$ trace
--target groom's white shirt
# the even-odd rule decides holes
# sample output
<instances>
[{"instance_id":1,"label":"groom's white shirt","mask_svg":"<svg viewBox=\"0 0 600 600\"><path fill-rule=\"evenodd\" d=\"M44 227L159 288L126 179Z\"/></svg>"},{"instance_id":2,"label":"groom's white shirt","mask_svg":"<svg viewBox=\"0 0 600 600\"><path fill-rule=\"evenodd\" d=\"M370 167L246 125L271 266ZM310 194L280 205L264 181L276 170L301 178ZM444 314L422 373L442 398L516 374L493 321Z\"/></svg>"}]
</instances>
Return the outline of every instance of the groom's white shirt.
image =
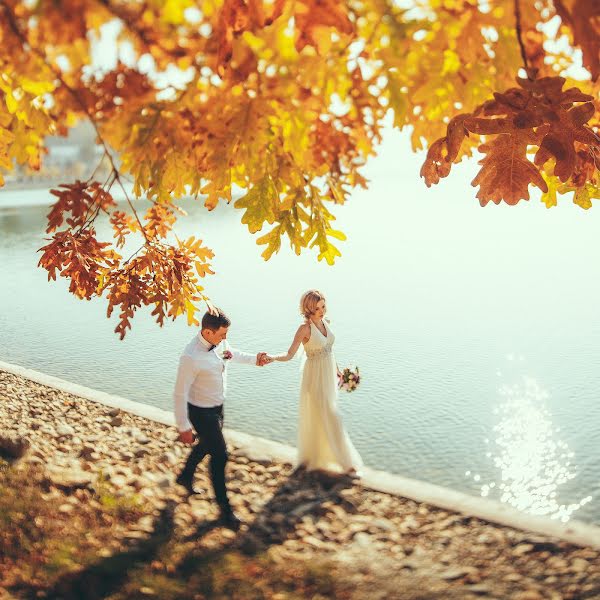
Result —
<instances>
[{"instance_id":1,"label":"groom's white shirt","mask_svg":"<svg viewBox=\"0 0 600 600\"><path fill-rule=\"evenodd\" d=\"M219 406L223 404L226 396L227 386L227 362L231 361L244 364L256 364L256 355L241 352L232 348L224 341L210 352L211 345L199 332L186 347L180 358L174 393L174 409L176 425L180 431L186 431L192 428L188 418L187 403L204 408ZM232 358L226 361L221 358L224 350L229 350L232 354Z\"/></svg>"}]
</instances>

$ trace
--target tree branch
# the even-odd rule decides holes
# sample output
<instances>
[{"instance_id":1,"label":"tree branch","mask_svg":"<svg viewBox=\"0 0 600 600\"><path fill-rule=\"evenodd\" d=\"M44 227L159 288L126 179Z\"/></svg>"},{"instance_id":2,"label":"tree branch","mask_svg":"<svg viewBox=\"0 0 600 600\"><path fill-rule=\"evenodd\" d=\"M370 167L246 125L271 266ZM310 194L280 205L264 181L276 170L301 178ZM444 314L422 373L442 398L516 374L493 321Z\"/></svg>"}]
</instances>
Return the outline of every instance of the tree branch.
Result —
<instances>
[{"instance_id":1,"label":"tree branch","mask_svg":"<svg viewBox=\"0 0 600 600\"><path fill-rule=\"evenodd\" d=\"M524 43L522 30L521 15L520 0L514 0L514 10L516 25L516 33L519 45L521 55L526 73L529 80L534 79L531 75Z\"/></svg>"}]
</instances>

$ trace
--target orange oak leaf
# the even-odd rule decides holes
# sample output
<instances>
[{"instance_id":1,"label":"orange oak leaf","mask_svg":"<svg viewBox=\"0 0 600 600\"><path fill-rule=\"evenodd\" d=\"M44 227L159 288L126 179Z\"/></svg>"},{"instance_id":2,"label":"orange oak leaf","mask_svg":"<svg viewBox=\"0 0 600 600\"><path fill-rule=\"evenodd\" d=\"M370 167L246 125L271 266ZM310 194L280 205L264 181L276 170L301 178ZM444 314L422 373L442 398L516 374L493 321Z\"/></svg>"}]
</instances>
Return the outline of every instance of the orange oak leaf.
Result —
<instances>
[{"instance_id":1,"label":"orange oak leaf","mask_svg":"<svg viewBox=\"0 0 600 600\"><path fill-rule=\"evenodd\" d=\"M503 200L510 205L515 205L522 199L529 200L529 184L532 183L546 193L548 189L546 182L534 164L526 158L527 145L535 144L538 137L525 130L515 130L511 133L504 133L497 136L494 140L479 147L479 151L487 155L479 162L482 168L472 182L472 186L480 186L477 196L483 207L490 201L498 204Z\"/></svg>"},{"instance_id":2,"label":"orange oak leaf","mask_svg":"<svg viewBox=\"0 0 600 600\"><path fill-rule=\"evenodd\" d=\"M215 36L217 48L216 59L216 70L219 76L223 77L233 56L233 44L234 38L239 36L245 31L254 31L269 25L282 14L285 4L284 0L277 0L269 11L265 11L262 0L224 0L220 11L215 29Z\"/></svg>"},{"instance_id":3,"label":"orange oak leaf","mask_svg":"<svg viewBox=\"0 0 600 600\"><path fill-rule=\"evenodd\" d=\"M115 329L121 340L125 337L127 330L131 328L131 320L134 316L138 308L145 304L144 300L149 291L148 287L152 285L151 280L147 275L141 275L136 268L135 262L128 268L113 271L110 276L109 282L106 286L108 302L107 317L110 317L115 307L120 307L119 321Z\"/></svg>"},{"instance_id":4,"label":"orange oak leaf","mask_svg":"<svg viewBox=\"0 0 600 600\"><path fill-rule=\"evenodd\" d=\"M119 248L124 246L127 235L139 229L138 224L134 217L125 213L124 211L117 211L113 211L109 220L114 230L115 245Z\"/></svg>"},{"instance_id":5,"label":"orange oak leaf","mask_svg":"<svg viewBox=\"0 0 600 600\"><path fill-rule=\"evenodd\" d=\"M447 177L451 170L452 163L448 158L447 136L437 140L429 147L426 158L420 170L420 175L425 181L427 187L439 183L440 179Z\"/></svg>"},{"instance_id":6,"label":"orange oak leaf","mask_svg":"<svg viewBox=\"0 0 600 600\"><path fill-rule=\"evenodd\" d=\"M228 64L232 57L232 45L234 36L248 29L250 20L248 6L244 0L225 0L219 16L218 24L216 32L216 39L218 47L217 62L217 73L222 77Z\"/></svg>"},{"instance_id":7,"label":"orange oak leaf","mask_svg":"<svg viewBox=\"0 0 600 600\"><path fill-rule=\"evenodd\" d=\"M125 107L129 109L140 104L153 101L156 96L156 90L146 75L119 62L115 68L106 74L100 79L92 78L79 86L77 92L81 101L87 109L99 119L104 120Z\"/></svg>"},{"instance_id":8,"label":"orange oak leaf","mask_svg":"<svg viewBox=\"0 0 600 600\"><path fill-rule=\"evenodd\" d=\"M166 237L176 220L174 209L172 207L162 204L156 203L146 212L145 219L147 222L145 229L146 233L152 237Z\"/></svg>"},{"instance_id":9,"label":"orange oak leaf","mask_svg":"<svg viewBox=\"0 0 600 600\"><path fill-rule=\"evenodd\" d=\"M93 220L96 214L101 211L105 212L111 207L117 205L110 193L105 190L99 182L83 182L78 180L72 184L64 184L58 187L63 189L53 189L50 193L58 198L47 216L48 222L46 233L52 233L65 222L71 227L84 227L89 219ZM71 217L66 217L64 213L70 213Z\"/></svg>"},{"instance_id":10,"label":"orange oak leaf","mask_svg":"<svg viewBox=\"0 0 600 600\"><path fill-rule=\"evenodd\" d=\"M42 256L37 264L48 271L48 279L56 280L56 271L59 271L61 276L70 279L69 291L80 298L90 299L97 291L100 274L103 269L111 269L117 267L120 256L112 250L108 249L111 244L98 241L95 236L95 231L92 226L84 230L75 233L69 230L57 232L48 244L40 249Z\"/></svg>"},{"instance_id":11,"label":"orange oak leaf","mask_svg":"<svg viewBox=\"0 0 600 600\"><path fill-rule=\"evenodd\" d=\"M596 166L597 162L595 158L595 153L582 148L580 144L576 144L577 151L576 154L576 159L571 180L574 186L579 188L584 186L589 182L595 184L597 183L597 170Z\"/></svg>"}]
</instances>

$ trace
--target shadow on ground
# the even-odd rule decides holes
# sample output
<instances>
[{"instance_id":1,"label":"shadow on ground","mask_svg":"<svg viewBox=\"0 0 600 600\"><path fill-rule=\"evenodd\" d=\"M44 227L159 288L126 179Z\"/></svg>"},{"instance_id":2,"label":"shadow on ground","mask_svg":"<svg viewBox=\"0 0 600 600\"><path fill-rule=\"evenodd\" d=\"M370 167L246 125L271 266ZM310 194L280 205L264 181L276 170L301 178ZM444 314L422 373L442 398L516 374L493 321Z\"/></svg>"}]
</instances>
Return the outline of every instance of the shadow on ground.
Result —
<instances>
[{"instance_id":1,"label":"shadow on ground","mask_svg":"<svg viewBox=\"0 0 600 600\"><path fill-rule=\"evenodd\" d=\"M323 503L327 501L338 502L347 510L353 508L339 493L353 484L351 479L299 471L292 474L265 503L260 513L233 537L217 535L221 525L217 519L200 522L192 533L182 537L176 530L174 518L178 503L171 500L155 519L152 532L145 538L135 542L129 547L111 556L99 559L80 570L60 576L49 590L34 586L11 590L21 598L50 598L54 600L91 600L148 597L192 599L196 593L199 598L269 598L271 591L281 588L292 592L295 586L303 590L303 594L291 597L304 598L304 592L332 598L336 587L328 571L312 566L299 565L299 569L290 573L291 578L277 573L278 567L264 554L270 545L279 545L294 535L296 526L307 514L316 519L326 512ZM272 579L273 590L256 590L255 576L261 573ZM156 573L155 563L172 565L170 569ZM203 541L210 533L213 539L212 547L206 548ZM349 597L340 590L334 595L341 599Z\"/></svg>"}]
</instances>

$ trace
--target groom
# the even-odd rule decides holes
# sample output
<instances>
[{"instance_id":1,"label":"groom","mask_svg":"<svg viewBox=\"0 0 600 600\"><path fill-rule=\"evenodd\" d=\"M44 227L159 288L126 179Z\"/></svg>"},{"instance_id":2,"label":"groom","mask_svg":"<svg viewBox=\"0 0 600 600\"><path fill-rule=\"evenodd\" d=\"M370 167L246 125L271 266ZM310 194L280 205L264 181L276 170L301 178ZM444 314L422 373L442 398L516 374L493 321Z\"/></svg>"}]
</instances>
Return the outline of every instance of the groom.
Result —
<instances>
[{"instance_id":1,"label":"groom","mask_svg":"<svg viewBox=\"0 0 600 600\"><path fill-rule=\"evenodd\" d=\"M174 393L174 412L181 442L192 445L197 434L198 441L191 451L183 469L175 481L186 489L189 494L203 493L193 487L193 479L196 468L206 455L210 455L210 474L215 496L220 509L221 520L225 526L238 530L241 522L230 507L225 482L225 468L228 457L226 445L222 432L223 422L223 405L226 393L227 362L231 361L246 364L265 365L266 353L253 355L226 348L226 343L219 346L226 338L231 322L221 310L214 307L202 317L201 330L186 347L180 358Z\"/></svg>"}]
</instances>

